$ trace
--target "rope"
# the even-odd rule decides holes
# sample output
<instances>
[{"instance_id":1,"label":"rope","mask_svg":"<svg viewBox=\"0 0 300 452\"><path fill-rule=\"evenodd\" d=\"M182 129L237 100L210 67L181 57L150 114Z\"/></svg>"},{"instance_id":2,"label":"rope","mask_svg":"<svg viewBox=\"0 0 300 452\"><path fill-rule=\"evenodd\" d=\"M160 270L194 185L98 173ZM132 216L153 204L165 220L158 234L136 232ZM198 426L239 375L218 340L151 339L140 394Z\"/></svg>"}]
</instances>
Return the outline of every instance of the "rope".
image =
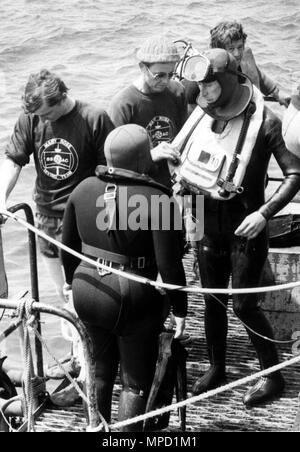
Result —
<instances>
[{"instance_id":1,"label":"rope","mask_svg":"<svg viewBox=\"0 0 300 452\"><path fill-rule=\"evenodd\" d=\"M88 400L86 396L75 379L73 379L69 372L64 367L60 362L52 353L47 344L37 330L38 329L34 329L34 333L40 341L49 355L55 362L58 366L64 373L66 377L74 388L75 388L78 393L83 400L84 402L88 404Z\"/></svg>"},{"instance_id":2,"label":"rope","mask_svg":"<svg viewBox=\"0 0 300 452\"><path fill-rule=\"evenodd\" d=\"M0 212L0 213L15 220L36 234L40 236L79 259L88 263L93 266L107 270L113 273L131 280L156 287L169 290L179 290L190 293L227 294L239 294L262 293L287 289L291 289L300 286L300 281L272 286L238 289L195 288L164 283L155 281L119 270L110 267L95 261L71 249L39 230L16 215L8 211ZM130 419L110 425L111 429L116 429L136 423L147 419L200 401L245 384L291 365L300 362L300 355L282 363L261 371L249 376L207 392L176 403ZM70 382L74 385L76 389L85 402L88 403L86 396L76 382L72 378L55 357L53 359L57 362L58 366L62 368ZM51 353L35 327L32 329L51 356ZM99 414L106 431L109 431L109 427L100 412ZM26 303L21 300L19 305L22 313ZM101 425L92 431L97 431L101 429ZM246 328L259 335L248 327L242 322ZM269 337L260 336L266 339L271 340ZM216 296L215 298L223 304Z\"/></svg>"},{"instance_id":3,"label":"rope","mask_svg":"<svg viewBox=\"0 0 300 452\"><path fill-rule=\"evenodd\" d=\"M24 367L23 382L24 406L24 413L27 420L27 431L29 432L34 431L34 404L35 404L33 388L32 381L34 371L32 361L32 355L30 339L29 330L30 329L34 330L35 317L32 312L32 305L34 301L33 299L24 299L26 298L20 300L17 309L17 313L19 320L22 320L23 328L23 335L22 340L24 348Z\"/></svg>"},{"instance_id":4,"label":"rope","mask_svg":"<svg viewBox=\"0 0 300 452\"><path fill-rule=\"evenodd\" d=\"M2 311L1 317L0 318L0 322L3 318L6 310L5 307Z\"/></svg>"},{"instance_id":5,"label":"rope","mask_svg":"<svg viewBox=\"0 0 300 452\"><path fill-rule=\"evenodd\" d=\"M236 381L232 382L201 394L156 410L150 412L145 414L141 415L110 425L111 430L119 429L126 426L137 423L161 414L177 409L181 408L185 406L194 404L198 402L215 396L223 392L231 390L235 388L249 383L258 378L266 376L272 373L283 369L288 366L296 364L300 362L300 354L295 357L273 366L267 369L265 369L254 374L240 379Z\"/></svg>"},{"instance_id":6,"label":"rope","mask_svg":"<svg viewBox=\"0 0 300 452\"><path fill-rule=\"evenodd\" d=\"M49 355L56 363L59 367L64 373L66 377L69 381L71 385L75 388L79 395L87 405L89 405L89 401L85 394L77 382L64 367L59 361L52 353L49 348L47 344L42 337L36 328L33 329L35 335L40 341L46 350ZM86 431L101 431L104 426L104 431L109 431L108 423L100 412L98 412L99 416L101 420L101 424L94 429L91 428L93 427L88 426Z\"/></svg>"},{"instance_id":7,"label":"rope","mask_svg":"<svg viewBox=\"0 0 300 452\"><path fill-rule=\"evenodd\" d=\"M147 278L110 267L93 260L78 252L73 250L60 242L54 239L11 212L7 211L2 211L0 214L4 216L10 217L28 229L32 231L37 235L41 237L77 258L99 269L103 269L120 276L140 283L150 285L154 287L169 290L177 290L189 293L210 294L225 294L229 295L234 294L245 294L264 293L288 289L292 289L300 286L300 281L288 283L269 286L249 288L244 288L236 289L232 288L228 289L223 288L207 288L183 286L160 282Z\"/></svg>"},{"instance_id":8,"label":"rope","mask_svg":"<svg viewBox=\"0 0 300 452\"><path fill-rule=\"evenodd\" d=\"M179 286L151 280L134 274L112 268L93 260L78 252L73 250L60 242L47 235L16 215L8 211L5 212L0 212L0 213L13 219L40 236L79 259L88 263L93 266L107 270L117 275L143 284L147 284L155 287L170 290L178 290L190 293L210 294L213 297L223 305L223 303L215 296L212 294L225 294L229 295L236 294L245 294L264 293L294 288L300 286L300 281L296 282L270 286L251 288L235 289L200 288ZM261 335L247 325L240 319L241 323L250 331L268 341L280 344L289 344L293 343L297 340L280 341Z\"/></svg>"},{"instance_id":9,"label":"rope","mask_svg":"<svg viewBox=\"0 0 300 452\"><path fill-rule=\"evenodd\" d=\"M254 330L250 327L242 320L239 317L239 320L247 330L251 331L252 333L261 338L270 342L276 343L279 344L292 344L298 340L299 339L283 340L277 340L263 335ZM211 298L212 297L223 306L226 311L227 311L227 307L218 297L213 294L211 294Z\"/></svg>"}]
</instances>

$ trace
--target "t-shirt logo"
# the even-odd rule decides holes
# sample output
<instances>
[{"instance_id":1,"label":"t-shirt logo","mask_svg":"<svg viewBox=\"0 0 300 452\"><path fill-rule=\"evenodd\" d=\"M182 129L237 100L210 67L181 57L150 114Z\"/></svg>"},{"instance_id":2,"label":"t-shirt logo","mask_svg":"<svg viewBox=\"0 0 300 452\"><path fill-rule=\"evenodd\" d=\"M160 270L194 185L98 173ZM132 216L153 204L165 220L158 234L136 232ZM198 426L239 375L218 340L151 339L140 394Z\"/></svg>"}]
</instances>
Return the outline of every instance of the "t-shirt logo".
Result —
<instances>
[{"instance_id":1,"label":"t-shirt logo","mask_svg":"<svg viewBox=\"0 0 300 452\"><path fill-rule=\"evenodd\" d=\"M160 142L165 141L170 142L174 137L174 131L175 129L173 123L170 118L163 116L155 116L149 123L146 128L151 140L154 147L160 143Z\"/></svg>"},{"instance_id":2,"label":"t-shirt logo","mask_svg":"<svg viewBox=\"0 0 300 452\"><path fill-rule=\"evenodd\" d=\"M75 172L78 166L78 156L76 151L72 145L67 141L61 138L53 138L44 143L39 150L38 154L39 158L40 165L44 173L49 177L56 180L64 180L72 176Z\"/></svg>"}]
</instances>

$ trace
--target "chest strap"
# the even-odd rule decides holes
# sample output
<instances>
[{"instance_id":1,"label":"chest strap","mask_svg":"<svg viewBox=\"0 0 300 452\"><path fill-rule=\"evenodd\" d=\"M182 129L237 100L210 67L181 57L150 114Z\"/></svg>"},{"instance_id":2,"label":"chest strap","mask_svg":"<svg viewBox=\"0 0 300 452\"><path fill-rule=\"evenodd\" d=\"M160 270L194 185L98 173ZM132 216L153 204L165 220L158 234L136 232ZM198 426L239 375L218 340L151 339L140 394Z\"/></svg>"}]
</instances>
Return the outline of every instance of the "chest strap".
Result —
<instances>
[{"instance_id":1,"label":"chest strap","mask_svg":"<svg viewBox=\"0 0 300 452\"><path fill-rule=\"evenodd\" d=\"M120 254L109 251L83 243L82 244L82 253L97 260L102 261L101 263L107 265L114 264L118 264L121 266L128 267L132 269L141 269L153 267L156 265L156 261L154 257L145 256L133 257Z\"/></svg>"}]
</instances>

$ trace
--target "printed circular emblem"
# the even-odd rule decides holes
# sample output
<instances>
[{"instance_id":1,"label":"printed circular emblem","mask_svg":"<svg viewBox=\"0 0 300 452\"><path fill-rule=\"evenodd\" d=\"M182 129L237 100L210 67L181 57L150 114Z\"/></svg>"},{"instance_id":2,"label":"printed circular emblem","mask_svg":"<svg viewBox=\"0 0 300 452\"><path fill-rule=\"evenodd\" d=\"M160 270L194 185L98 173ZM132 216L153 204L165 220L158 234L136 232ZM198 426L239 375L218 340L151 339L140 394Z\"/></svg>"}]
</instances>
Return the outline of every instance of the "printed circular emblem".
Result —
<instances>
[{"instance_id":1,"label":"printed circular emblem","mask_svg":"<svg viewBox=\"0 0 300 452\"><path fill-rule=\"evenodd\" d=\"M170 142L174 137L174 126L172 121L168 117L162 116L155 116L149 123L146 128L151 140L154 147L160 143L160 142L165 141Z\"/></svg>"},{"instance_id":2,"label":"printed circular emblem","mask_svg":"<svg viewBox=\"0 0 300 452\"><path fill-rule=\"evenodd\" d=\"M44 173L48 176L56 180L64 180L72 176L75 172L78 166L78 157L77 153L72 145L67 141L63 139L59 138L53 138L44 143L39 150L39 159L40 165Z\"/></svg>"}]
</instances>

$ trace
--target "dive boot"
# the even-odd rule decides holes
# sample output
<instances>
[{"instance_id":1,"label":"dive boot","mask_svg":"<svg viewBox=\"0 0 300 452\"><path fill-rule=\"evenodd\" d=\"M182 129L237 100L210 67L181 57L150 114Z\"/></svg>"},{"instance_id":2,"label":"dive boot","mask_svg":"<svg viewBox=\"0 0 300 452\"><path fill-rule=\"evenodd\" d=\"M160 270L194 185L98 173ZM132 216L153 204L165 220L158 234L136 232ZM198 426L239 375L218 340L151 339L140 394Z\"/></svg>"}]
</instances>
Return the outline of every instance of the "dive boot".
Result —
<instances>
[{"instance_id":1,"label":"dive boot","mask_svg":"<svg viewBox=\"0 0 300 452\"><path fill-rule=\"evenodd\" d=\"M276 373L266 377L262 377L257 381L255 385L248 389L243 398L243 402L246 407L251 407L270 401L274 398L282 393L284 388L284 380L280 372Z\"/></svg>"},{"instance_id":2,"label":"dive boot","mask_svg":"<svg viewBox=\"0 0 300 452\"><path fill-rule=\"evenodd\" d=\"M193 395L198 395L212 389L214 389L220 386L226 382L226 375L224 366L212 365L206 373L201 377L197 379L193 386L192 391Z\"/></svg>"},{"instance_id":3,"label":"dive boot","mask_svg":"<svg viewBox=\"0 0 300 452\"><path fill-rule=\"evenodd\" d=\"M192 389L192 392L195 396L220 386L226 381L225 363L226 349L224 346L209 346L207 351L210 363L210 367L206 373L201 377L196 380Z\"/></svg>"}]
</instances>

